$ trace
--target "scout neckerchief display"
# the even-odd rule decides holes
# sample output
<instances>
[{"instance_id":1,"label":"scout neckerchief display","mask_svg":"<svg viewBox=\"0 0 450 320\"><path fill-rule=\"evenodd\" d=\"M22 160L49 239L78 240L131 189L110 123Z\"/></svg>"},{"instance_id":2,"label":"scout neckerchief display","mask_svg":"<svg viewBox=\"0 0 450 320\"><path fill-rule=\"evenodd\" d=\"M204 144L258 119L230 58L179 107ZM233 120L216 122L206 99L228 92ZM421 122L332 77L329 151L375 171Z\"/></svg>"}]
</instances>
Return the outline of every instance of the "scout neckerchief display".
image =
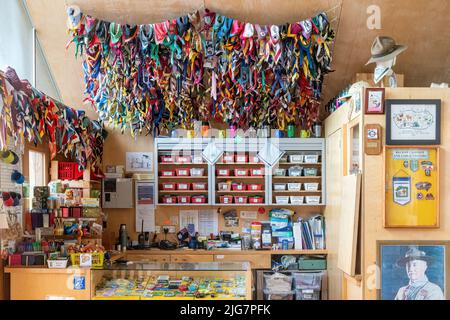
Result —
<instances>
[{"instance_id":1,"label":"scout neckerchief display","mask_svg":"<svg viewBox=\"0 0 450 320\"><path fill-rule=\"evenodd\" d=\"M54 100L32 87L28 82L19 79L14 69L8 67L5 73L0 70L0 150L4 150L10 138L16 145L20 145L27 141L35 144L42 143L45 138L48 142L52 160L58 152L74 159L82 169L87 169L88 163L93 167L98 166L101 162L104 140L108 134L100 122L90 120L82 110L74 110ZM21 182L21 177L17 176L17 181Z\"/></svg>"},{"instance_id":2,"label":"scout neckerchief display","mask_svg":"<svg viewBox=\"0 0 450 320\"><path fill-rule=\"evenodd\" d=\"M137 134L156 134L159 130L181 126L191 130L195 121L219 121L245 129L249 127L259 128L267 126L282 129L289 123L301 125L309 129L318 116L318 109L324 75L331 71L331 54L330 45L335 36L325 13L299 23L265 26L242 22L207 10L164 22L137 26L122 25L98 20L83 14L77 7L69 7L68 28L76 48L75 55L82 54L87 98L95 107L101 119L122 130L130 129L133 136Z\"/></svg>"}]
</instances>

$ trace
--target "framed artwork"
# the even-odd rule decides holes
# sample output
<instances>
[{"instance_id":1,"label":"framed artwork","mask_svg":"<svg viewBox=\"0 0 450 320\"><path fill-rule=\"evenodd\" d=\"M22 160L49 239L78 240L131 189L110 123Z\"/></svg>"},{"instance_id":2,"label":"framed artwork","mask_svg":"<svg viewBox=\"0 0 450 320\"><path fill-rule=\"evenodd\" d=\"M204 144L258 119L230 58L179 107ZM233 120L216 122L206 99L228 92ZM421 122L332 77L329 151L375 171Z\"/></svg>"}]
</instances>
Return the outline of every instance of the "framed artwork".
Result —
<instances>
[{"instance_id":1,"label":"framed artwork","mask_svg":"<svg viewBox=\"0 0 450 320\"><path fill-rule=\"evenodd\" d=\"M386 145L440 145L441 108L441 100L386 100Z\"/></svg>"},{"instance_id":2,"label":"framed artwork","mask_svg":"<svg viewBox=\"0 0 450 320\"><path fill-rule=\"evenodd\" d=\"M153 172L153 153L149 152L127 152L126 155L126 172Z\"/></svg>"},{"instance_id":3,"label":"framed artwork","mask_svg":"<svg viewBox=\"0 0 450 320\"><path fill-rule=\"evenodd\" d=\"M366 88L365 95L365 114L384 114L385 112L384 107L385 93L385 89L383 88Z\"/></svg>"},{"instance_id":4,"label":"framed artwork","mask_svg":"<svg viewBox=\"0 0 450 320\"><path fill-rule=\"evenodd\" d=\"M445 300L447 295L448 282L446 274L446 265L448 265L448 242L430 241L379 241L377 244L377 264L381 271L381 285L378 291L378 298L381 300Z\"/></svg>"},{"instance_id":5,"label":"framed artwork","mask_svg":"<svg viewBox=\"0 0 450 320\"><path fill-rule=\"evenodd\" d=\"M385 152L385 200L384 227L389 228L439 228L439 148L431 146L427 147L416 146L418 147L386 147Z\"/></svg>"}]
</instances>

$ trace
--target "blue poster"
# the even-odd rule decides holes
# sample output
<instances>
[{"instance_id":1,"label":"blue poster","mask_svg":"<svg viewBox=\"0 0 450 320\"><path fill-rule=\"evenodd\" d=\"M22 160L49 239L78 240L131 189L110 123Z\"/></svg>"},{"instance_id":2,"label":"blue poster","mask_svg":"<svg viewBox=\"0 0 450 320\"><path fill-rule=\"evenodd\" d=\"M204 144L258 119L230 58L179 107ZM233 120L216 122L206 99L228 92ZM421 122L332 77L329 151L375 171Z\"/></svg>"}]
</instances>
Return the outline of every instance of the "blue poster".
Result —
<instances>
[{"instance_id":1,"label":"blue poster","mask_svg":"<svg viewBox=\"0 0 450 320\"><path fill-rule=\"evenodd\" d=\"M74 276L74 283L73 281L74 286L74 290L84 290L86 289L86 285L85 276Z\"/></svg>"},{"instance_id":2,"label":"blue poster","mask_svg":"<svg viewBox=\"0 0 450 320\"><path fill-rule=\"evenodd\" d=\"M380 251L381 261L381 300L441 300L445 299L445 245L381 245Z\"/></svg>"}]
</instances>

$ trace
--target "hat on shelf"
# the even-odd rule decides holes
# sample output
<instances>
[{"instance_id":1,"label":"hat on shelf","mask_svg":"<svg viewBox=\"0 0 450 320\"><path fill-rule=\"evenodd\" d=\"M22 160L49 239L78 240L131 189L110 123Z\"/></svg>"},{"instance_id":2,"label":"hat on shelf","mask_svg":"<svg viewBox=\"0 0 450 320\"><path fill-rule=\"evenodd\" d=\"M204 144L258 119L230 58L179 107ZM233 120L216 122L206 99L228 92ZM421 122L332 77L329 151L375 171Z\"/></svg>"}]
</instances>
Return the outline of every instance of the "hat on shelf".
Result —
<instances>
[{"instance_id":1,"label":"hat on shelf","mask_svg":"<svg viewBox=\"0 0 450 320\"><path fill-rule=\"evenodd\" d=\"M409 250L405 253L405 256L401 258L397 261L397 265L402 267L406 265L409 261L419 260L427 262L429 264L433 261L433 257L427 256L426 252L419 250L419 246L411 246Z\"/></svg>"},{"instance_id":2,"label":"hat on shelf","mask_svg":"<svg viewBox=\"0 0 450 320\"><path fill-rule=\"evenodd\" d=\"M398 45L393 38L384 36L377 36L374 41L372 45L371 52L371 59L365 64L367 65L372 63L381 62L387 61L392 59L407 49L408 47L404 45Z\"/></svg>"}]
</instances>

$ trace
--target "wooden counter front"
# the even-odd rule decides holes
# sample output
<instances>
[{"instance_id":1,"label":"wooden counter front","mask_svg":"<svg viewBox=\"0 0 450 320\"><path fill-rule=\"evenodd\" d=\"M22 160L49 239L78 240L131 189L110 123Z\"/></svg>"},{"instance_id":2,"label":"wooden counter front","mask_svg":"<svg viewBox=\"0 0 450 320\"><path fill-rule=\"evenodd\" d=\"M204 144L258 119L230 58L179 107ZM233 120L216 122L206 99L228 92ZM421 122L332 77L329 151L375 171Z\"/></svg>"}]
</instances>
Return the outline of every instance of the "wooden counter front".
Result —
<instances>
[{"instance_id":1,"label":"wooden counter front","mask_svg":"<svg viewBox=\"0 0 450 320\"><path fill-rule=\"evenodd\" d=\"M90 300L91 296L91 277L90 269L75 268L59 269L49 269L45 267L36 268L32 267L7 267L4 272L10 274L10 296L11 300L43 300L55 298L62 299ZM84 287L78 290L74 288L75 277L80 279L84 279Z\"/></svg>"}]
</instances>

